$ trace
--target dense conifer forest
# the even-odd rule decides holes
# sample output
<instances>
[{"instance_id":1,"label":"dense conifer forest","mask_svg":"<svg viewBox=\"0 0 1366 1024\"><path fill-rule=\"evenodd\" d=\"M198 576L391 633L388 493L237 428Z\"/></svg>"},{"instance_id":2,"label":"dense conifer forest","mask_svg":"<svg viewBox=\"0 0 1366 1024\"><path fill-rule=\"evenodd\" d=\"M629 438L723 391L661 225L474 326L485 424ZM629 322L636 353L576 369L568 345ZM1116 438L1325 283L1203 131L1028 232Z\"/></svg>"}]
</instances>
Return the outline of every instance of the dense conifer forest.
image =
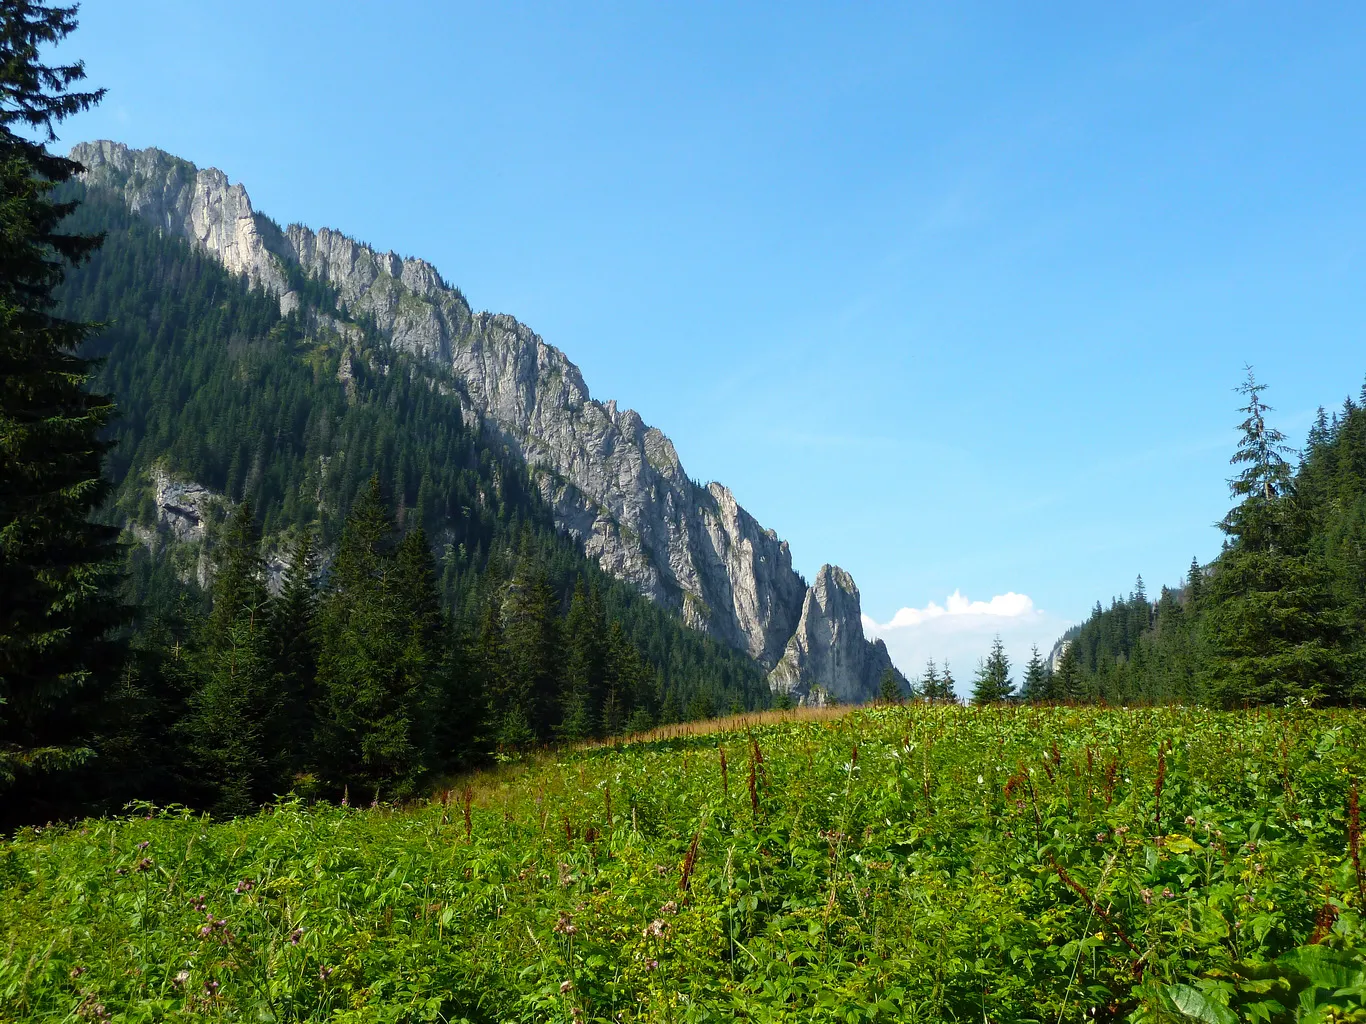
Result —
<instances>
[{"instance_id":1,"label":"dense conifer forest","mask_svg":"<svg viewBox=\"0 0 1366 1024\"><path fill-rule=\"evenodd\" d=\"M1292 450L1269 422L1260 386L1250 372L1240 392L1245 396L1243 438L1232 460L1242 470L1229 482L1237 503L1220 525L1226 537L1223 552L1208 566L1193 559L1182 584L1150 597L1140 577L1127 597L1115 597L1107 608L1097 603L1089 619L1062 637L1056 669L1021 695L1032 699L1132 703L1196 702L1226 707L1291 703L1358 705L1366 701L1363 667L1366 614L1366 408L1366 388L1359 401L1349 397L1331 418L1321 408L1302 450Z\"/></svg>"}]
</instances>

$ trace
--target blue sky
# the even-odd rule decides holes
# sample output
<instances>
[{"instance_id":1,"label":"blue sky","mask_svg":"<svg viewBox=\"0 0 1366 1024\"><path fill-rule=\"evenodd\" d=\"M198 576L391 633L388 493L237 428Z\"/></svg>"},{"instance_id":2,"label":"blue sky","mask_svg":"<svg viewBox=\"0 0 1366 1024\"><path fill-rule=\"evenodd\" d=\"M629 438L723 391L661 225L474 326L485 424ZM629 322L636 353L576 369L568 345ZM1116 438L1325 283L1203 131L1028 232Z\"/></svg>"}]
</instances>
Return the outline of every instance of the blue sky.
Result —
<instances>
[{"instance_id":1,"label":"blue sky","mask_svg":"<svg viewBox=\"0 0 1366 1024\"><path fill-rule=\"evenodd\" d=\"M515 314L580 364L594 396L631 406L671 436L692 477L725 481L760 521L785 536L808 579L827 560L853 572L871 620L904 624L882 630L902 668L916 672L926 655L950 656L961 679L998 629L1017 658L1143 575L1152 590L1218 550L1241 367L1254 363L1287 434L1301 438L1317 405L1335 406L1362 385L1366 214L1366 6L1256 3L843 5L319 3L87 1L81 29L65 48L110 95L100 108L66 123L63 141L102 137L163 148L244 182L257 208L280 220L335 227L378 246L429 259L479 307Z\"/></svg>"}]
</instances>

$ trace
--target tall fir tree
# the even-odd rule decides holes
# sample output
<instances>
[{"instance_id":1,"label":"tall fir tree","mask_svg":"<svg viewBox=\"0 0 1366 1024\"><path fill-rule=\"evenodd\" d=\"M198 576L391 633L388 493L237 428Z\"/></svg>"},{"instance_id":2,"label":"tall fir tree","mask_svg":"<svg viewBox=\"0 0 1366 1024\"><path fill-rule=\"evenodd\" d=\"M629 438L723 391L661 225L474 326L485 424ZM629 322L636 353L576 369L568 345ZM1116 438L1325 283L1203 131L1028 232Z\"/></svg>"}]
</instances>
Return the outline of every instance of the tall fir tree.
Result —
<instances>
[{"instance_id":1,"label":"tall fir tree","mask_svg":"<svg viewBox=\"0 0 1366 1024\"><path fill-rule=\"evenodd\" d=\"M1244 468L1228 482L1232 496L1240 500L1220 524L1230 541L1208 585L1209 609L1202 624L1211 657L1207 681L1213 697L1223 705L1279 703L1289 699L1344 701L1349 697L1352 635L1332 567L1320 552L1303 543L1312 529L1312 510L1295 495L1283 434L1267 424L1263 390L1249 367L1246 380L1237 390L1246 400L1239 444L1230 462Z\"/></svg>"},{"instance_id":2,"label":"tall fir tree","mask_svg":"<svg viewBox=\"0 0 1366 1024\"><path fill-rule=\"evenodd\" d=\"M279 748L276 725L281 708L279 694L272 677L269 645L267 595L258 533L250 503L244 500L233 510L215 553L214 601L201 656L200 686L191 701L190 744L214 812L227 815L247 813L271 796L280 781L282 752Z\"/></svg>"},{"instance_id":3,"label":"tall fir tree","mask_svg":"<svg viewBox=\"0 0 1366 1024\"><path fill-rule=\"evenodd\" d=\"M608 630L607 650L609 686L621 695L621 712L625 717L625 731L629 733L641 732L650 729L659 722L659 708L653 674L644 663L634 645L630 643L619 621L613 621Z\"/></svg>"},{"instance_id":4,"label":"tall fir tree","mask_svg":"<svg viewBox=\"0 0 1366 1024\"><path fill-rule=\"evenodd\" d=\"M1078 661L1078 652L1074 643L1067 643L1059 659L1058 667L1051 677L1048 695L1051 700L1062 702L1074 702L1082 699L1084 695L1084 686Z\"/></svg>"},{"instance_id":5,"label":"tall fir tree","mask_svg":"<svg viewBox=\"0 0 1366 1024\"><path fill-rule=\"evenodd\" d=\"M882 673L879 686L879 700L887 704L900 704L904 698L894 669L889 666Z\"/></svg>"},{"instance_id":6,"label":"tall fir tree","mask_svg":"<svg viewBox=\"0 0 1366 1024\"><path fill-rule=\"evenodd\" d=\"M76 28L75 9L14 0L0 7L0 595L0 802L7 817L29 818L62 809L74 783L60 777L92 757L103 703L119 675L122 649L110 636L129 616L116 595L116 530L90 522L109 490L101 471L107 446L100 433L114 412L110 399L87 390L93 367L79 352L94 326L53 315L53 294L70 266L82 262L101 244L100 236L66 233L61 224L76 204L55 201L53 191L83 168L76 162L48 153L58 122L97 103L104 90L80 92L83 64L49 65L40 60L40 50L57 44Z\"/></svg>"},{"instance_id":7,"label":"tall fir tree","mask_svg":"<svg viewBox=\"0 0 1366 1024\"><path fill-rule=\"evenodd\" d=\"M436 586L436 564L424 528L419 524L406 533L398 545L389 590L389 598L404 634L394 685L395 692L403 694L408 706L417 709L434 709L446 691L448 680L444 679L446 627ZM432 715L418 712L413 720L410 735L426 765L433 768L437 765Z\"/></svg>"},{"instance_id":8,"label":"tall fir tree","mask_svg":"<svg viewBox=\"0 0 1366 1024\"><path fill-rule=\"evenodd\" d=\"M1005 653L1001 639L998 635L994 640L988 656L981 662L974 684L972 700L975 705L999 703L1009 700L1013 694L1014 686L1010 676L1009 660Z\"/></svg>"},{"instance_id":9,"label":"tall fir tree","mask_svg":"<svg viewBox=\"0 0 1366 1024\"><path fill-rule=\"evenodd\" d=\"M376 476L372 478L357 499L347 520L320 613L321 635L318 669L318 749L322 767L335 792L344 788L362 796L404 798L411 795L427 767L421 740L423 714L421 681L411 670L412 623L407 620L408 609L398 600L392 523Z\"/></svg>"},{"instance_id":10,"label":"tall fir tree","mask_svg":"<svg viewBox=\"0 0 1366 1024\"><path fill-rule=\"evenodd\" d=\"M945 697L943 684L938 669L934 660L929 658L918 688L920 698L931 703L942 701Z\"/></svg>"},{"instance_id":11,"label":"tall fir tree","mask_svg":"<svg viewBox=\"0 0 1366 1024\"><path fill-rule=\"evenodd\" d=\"M246 499L232 509L213 552L214 574L212 589L213 602L208 624L210 645L216 642L218 634L224 633L245 614L264 611L268 597L265 581L265 565L260 553L261 537L251 501Z\"/></svg>"},{"instance_id":12,"label":"tall fir tree","mask_svg":"<svg viewBox=\"0 0 1366 1024\"><path fill-rule=\"evenodd\" d=\"M953 677L950 664L946 658L939 684L939 698L942 702L954 704L959 702L956 690L956 681Z\"/></svg>"},{"instance_id":13,"label":"tall fir tree","mask_svg":"<svg viewBox=\"0 0 1366 1024\"><path fill-rule=\"evenodd\" d=\"M271 604L268 626L274 684L281 703L276 732L271 739L282 749L282 766L290 779L310 766L315 729L316 681L318 650L317 624L318 602L317 578L318 563L313 532L304 530L292 546L278 596Z\"/></svg>"},{"instance_id":14,"label":"tall fir tree","mask_svg":"<svg viewBox=\"0 0 1366 1024\"><path fill-rule=\"evenodd\" d=\"M601 734L604 697L604 667L605 626L600 617L600 608L596 608L581 577L577 582L563 626L565 661L562 691L560 699L562 717L559 729L560 736L571 743Z\"/></svg>"},{"instance_id":15,"label":"tall fir tree","mask_svg":"<svg viewBox=\"0 0 1366 1024\"><path fill-rule=\"evenodd\" d=\"M602 695L600 719L601 734L608 736L620 735L628 726L637 699L644 687L640 680L644 674L639 652L625 637L619 622L607 623L599 589L595 585L589 588L589 603L598 638L597 642L601 664L601 691Z\"/></svg>"},{"instance_id":16,"label":"tall fir tree","mask_svg":"<svg viewBox=\"0 0 1366 1024\"><path fill-rule=\"evenodd\" d=\"M497 748L514 749L531 745L535 740L524 697L517 688L509 661L507 640L504 629L501 596L496 592L485 601L475 644L472 669L478 674L479 686L485 701L484 715L488 724L490 743Z\"/></svg>"},{"instance_id":17,"label":"tall fir tree","mask_svg":"<svg viewBox=\"0 0 1366 1024\"><path fill-rule=\"evenodd\" d=\"M503 629L508 661L508 691L499 712L512 729L525 722L535 740L546 740L554 734L560 722L560 682L562 667L561 634L556 597L548 582L544 565L526 542L503 605ZM514 733L506 730L502 741L509 746L514 743Z\"/></svg>"},{"instance_id":18,"label":"tall fir tree","mask_svg":"<svg viewBox=\"0 0 1366 1024\"><path fill-rule=\"evenodd\" d=\"M1221 523L1220 528L1238 545L1247 550L1272 550L1282 544L1294 507L1281 499L1289 498L1293 483L1291 467L1286 457L1291 451L1282 432L1268 425L1265 415L1274 410L1263 402L1261 397L1267 386L1256 381L1252 367L1246 367L1246 380L1236 390L1248 403L1239 410L1246 417L1239 425L1241 436L1230 463L1244 468L1229 480L1230 494L1239 501Z\"/></svg>"},{"instance_id":19,"label":"tall fir tree","mask_svg":"<svg viewBox=\"0 0 1366 1024\"><path fill-rule=\"evenodd\" d=\"M1206 576L1203 568L1197 558L1193 556L1186 577L1186 602L1189 609L1193 612L1198 610L1201 606Z\"/></svg>"},{"instance_id":20,"label":"tall fir tree","mask_svg":"<svg viewBox=\"0 0 1366 1024\"><path fill-rule=\"evenodd\" d=\"M1035 702L1047 699L1048 683L1047 671L1036 644L1031 650L1031 656L1026 666L1020 695L1023 700Z\"/></svg>"}]
</instances>

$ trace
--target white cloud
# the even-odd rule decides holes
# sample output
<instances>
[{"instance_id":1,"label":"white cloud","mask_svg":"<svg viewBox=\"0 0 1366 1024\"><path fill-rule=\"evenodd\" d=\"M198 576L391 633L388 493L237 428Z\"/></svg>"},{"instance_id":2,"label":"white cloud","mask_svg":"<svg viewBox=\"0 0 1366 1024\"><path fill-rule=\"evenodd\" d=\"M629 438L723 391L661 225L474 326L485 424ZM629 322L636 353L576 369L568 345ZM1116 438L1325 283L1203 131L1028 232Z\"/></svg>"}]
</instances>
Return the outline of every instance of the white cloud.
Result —
<instances>
[{"instance_id":1,"label":"white cloud","mask_svg":"<svg viewBox=\"0 0 1366 1024\"><path fill-rule=\"evenodd\" d=\"M987 616L995 618L1016 618L1035 614L1033 600L1026 595L1010 592L992 597L989 601L971 601L956 590L946 600L942 606L931 600L923 609L907 607L899 609L888 624L882 625L866 615L862 616L865 630L877 632L904 627L918 626L928 621L950 616Z\"/></svg>"},{"instance_id":2,"label":"white cloud","mask_svg":"<svg viewBox=\"0 0 1366 1024\"><path fill-rule=\"evenodd\" d=\"M985 655L998 634L1012 663L1013 676L1018 684L1033 645L1046 656L1053 643L1070 624L1037 608L1029 595L1012 591L983 600L971 600L956 589L942 604L932 600L923 607L901 607L886 624L863 615L864 632L871 638L883 639L896 666L911 679L920 676L931 657L940 665L950 662L961 695L968 693L979 659Z\"/></svg>"}]
</instances>

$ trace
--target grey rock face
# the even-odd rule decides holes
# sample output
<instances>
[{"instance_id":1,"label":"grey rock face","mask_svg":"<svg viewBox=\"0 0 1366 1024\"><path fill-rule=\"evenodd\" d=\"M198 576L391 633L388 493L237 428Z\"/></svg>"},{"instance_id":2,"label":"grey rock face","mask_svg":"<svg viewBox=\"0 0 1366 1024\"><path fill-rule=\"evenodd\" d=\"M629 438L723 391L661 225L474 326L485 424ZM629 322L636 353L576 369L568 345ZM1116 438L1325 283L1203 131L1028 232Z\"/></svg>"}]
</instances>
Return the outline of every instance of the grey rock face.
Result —
<instances>
[{"instance_id":1,"label":"grey rock face","mask_svg":"<svg viewBox=\"0 0 1366 1024\"><path fill-rule=\"evenodd\" d=\"M882 640L869 644L863 632L859 591L851 576L839 567L824 565L804 598L800 621L780 660L768 677L772 690L789 694L800 704L860 703L877 697L883 672L893 664ZM897 672L898 684L905 687L905 679Z\"/></svg>"},{"instance_id":2,"label":"grey rock face","mask_svg":"<svg viewBox=\"0 0 1366 1024\"><path fill-rule=\"evenodd\" d=\"M153 474L154 495L158 530L169 534L173 540L183 543L199 542L204 539L209 516L213 507L226 505L223 497L196 483L175 479L159 467Z\"/></svg>"},{"instance_id":3,"label":"grey rock face","mask_svg":"<svg viewBox=\"0 0 1366 1024\"><path fill-rule=\"evenodd\" d=\"M289 285L301 272L335 289L339 309L316 311L344 334L346 326L336 315L369 316L400 347L454 375L461 388L462 415L498 432L534 471L559 525L610 573L635 585L646 597L677 610L686 621L772 668L781 661L800 622L809 622L810 646L835 637L835 627L822 631L786 543L759 525L721 484L696 487L686 473L670 440L633 411L592 399L576 365L511 316L479 313L425 261L378 252L335 231L292 225L283 230L253 210L245 190L216 170L202 170L156 149L133 150L112 141L77 145L71 155L85 165L88 184L116 191L133 210L276 294L284 312L297 308L302 299ZM814 679L832 662L812 646L803 677ZM863 643L855 590L850 583L858 641ZM854 690L830 679L829 692L852 694Z\"/></svg>"}]
</instances>

